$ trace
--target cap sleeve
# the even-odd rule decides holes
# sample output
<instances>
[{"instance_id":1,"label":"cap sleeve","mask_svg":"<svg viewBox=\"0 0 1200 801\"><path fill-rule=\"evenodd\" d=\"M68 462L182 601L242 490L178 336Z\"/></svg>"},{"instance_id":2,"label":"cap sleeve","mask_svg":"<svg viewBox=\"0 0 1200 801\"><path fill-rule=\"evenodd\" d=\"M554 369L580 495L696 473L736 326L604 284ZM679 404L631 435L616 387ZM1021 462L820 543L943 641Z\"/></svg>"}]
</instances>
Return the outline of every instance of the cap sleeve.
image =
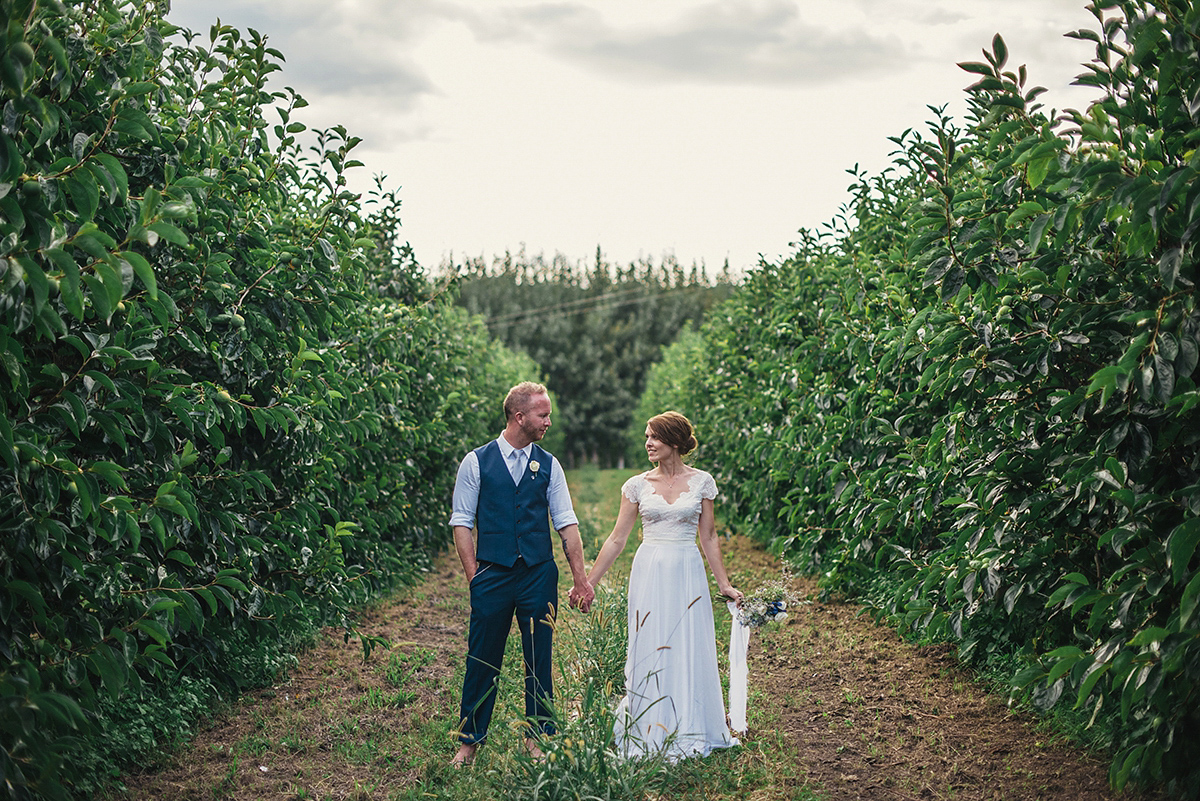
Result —
<instances>
[{"instance_id":1,"label":"cap sleeve","mask_svg":"<svg viewBox=\"0 0 1200 801\"><path fill-rule=\"evenodd\" d=\"M702 475L698 491L701 498L708 499L713 499L717 497L718 491L715 481L711 475L707 471L702 471Z\"/></svg>"},{"instance_id":2,"label":"cap sleeve","mask_svg":"<svg viewBox=\"0 0 1200 801\"><path fill-rule=\"evenodd\" d=\"M622 486L622 494L632 503L640 503L640 497L644 482L644 474L638 474L628 479Z\"/></svg>"}]
</instances>

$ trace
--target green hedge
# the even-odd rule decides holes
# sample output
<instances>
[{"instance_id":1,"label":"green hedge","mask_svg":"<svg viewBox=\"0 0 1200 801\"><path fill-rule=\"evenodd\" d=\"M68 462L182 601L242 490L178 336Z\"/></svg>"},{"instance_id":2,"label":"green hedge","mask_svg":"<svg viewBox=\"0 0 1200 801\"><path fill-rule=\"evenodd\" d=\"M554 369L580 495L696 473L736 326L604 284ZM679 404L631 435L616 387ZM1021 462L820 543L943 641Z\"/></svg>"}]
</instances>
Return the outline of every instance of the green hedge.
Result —
<instances>
[{"instance_id":1,"label":"green hedge","mask_svg":"<svg viewBox=\"0 0 1200 801\"><path fill-rule=\"evenodd\" d=\"M5 22L0 58L0 619L0 785L13 797L64 797L96 786L92 752L111 712L191 676L235 690L248 678L247 653L274 670L269 652L306 627L327 622L351 625L351 606L403 580L420 567L422 554L445 543L447 504L459 452L499 429L499 399L509 384L534 372L532 363L491 343L481 323L444 304L423 299L425 282L406 247L396 247L397 200L383 191L364 201L344 187L356 140L340 128L310 133L292 116L305 102L292 92L267 89L282 57L258 34L215 25L206 38L174 29L149 0L42 1L0 0Z\"/></svg>"},{"instance_id":2,"label":"green hedge","mask_svg":"<svg viewBox=\"0 0 1200 801\"><path fill-rule=\"evenodd\" d=\"M1200 227L1199 139L1200 11L1190 2L1098 2L1099 31L1070 34L1096 43L1097 58L1079 79L1101 96L1090 108L1057 118L1040 107L1023 69L1009 69L1004 41L997 36L984 62L961 65L974 76L968 117L962 129L936 109L927 131L898 136L894 166L877 177L856 175L855 197L827 233L805 235L791 259L763 266L705 328L707 358L691 383L706 454L726 494L726 514L764 542L773 542L821 574L827 590L869 594L904 626L927 637L957 641L964 657L999 664L1020 654L1026 665L1012 680L1041 706L1071 705L1112 724L1112 784L1165 781L1178 793L1200 793L1200 448L1196 234Z\"/></svg>"}]
</instances>

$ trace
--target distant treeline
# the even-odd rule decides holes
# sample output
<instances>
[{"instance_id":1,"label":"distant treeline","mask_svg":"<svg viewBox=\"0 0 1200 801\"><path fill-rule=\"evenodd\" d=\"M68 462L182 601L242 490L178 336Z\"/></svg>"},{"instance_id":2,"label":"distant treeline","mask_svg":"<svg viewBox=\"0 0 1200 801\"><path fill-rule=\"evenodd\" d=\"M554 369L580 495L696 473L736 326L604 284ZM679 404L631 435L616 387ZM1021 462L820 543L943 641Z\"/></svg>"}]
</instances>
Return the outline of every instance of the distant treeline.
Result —
<instances>
[{"instance_id":1,"label":"distant treeline","mask_svg":"<svg viewBox=\"0 0 1200 801\"><path fill-rule=\"evenodd\" d=\"M570 466L589 461L607 467L643 458L639 447L631 451L627 434L634 410L642 393L648 369L660 358L662 347L673 342L687 324L698 326L710 307L729 296L734 284L727 262L714 280L700 263L686 268L670 255L656 265L649 257L623 266L607 262L599 247L591 265L556 254L549 262L542 254L506 253L488 262L480 257L442 266L458 284L458 304L484 317L492 337L532 357L542 368L559 405L554 419L558 430L550 444Z\"/></svg>"}]
</instances>

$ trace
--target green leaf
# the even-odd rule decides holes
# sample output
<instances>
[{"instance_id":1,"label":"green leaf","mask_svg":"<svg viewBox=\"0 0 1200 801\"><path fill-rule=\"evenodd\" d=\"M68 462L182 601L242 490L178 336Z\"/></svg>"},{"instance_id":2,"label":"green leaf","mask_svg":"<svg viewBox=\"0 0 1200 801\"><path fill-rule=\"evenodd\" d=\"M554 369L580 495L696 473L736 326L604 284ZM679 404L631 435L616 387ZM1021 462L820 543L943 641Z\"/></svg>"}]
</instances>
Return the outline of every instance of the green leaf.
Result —
<instances>
[{"instance_id":1,"label":"green leaf","mask_svg":"<svg viewBox=\"0 0 1200 801\"><path fill-rule=\"evenodd\" d=\"M79 267L75 260L66 252L58 248L46 249L45 254L62 273L62 279L60 283L60 295L63 303L71 314L78 320L82 321L84 316L84 306Z\"/></svg>"},{"instance_id":2,"label":"green leaf","mask_svg":"<svg viewBox=\"0 0 1200 801\"><path fill-rule=\"evenodd\" d=\"M975 74L986 76L992 76L996 73L991 65L977 62L961 62L956 65L965 71Z\"/></svg>"},{"instance_id":3,"label":"green leaf","mask_svg":"<svg viewBox=\"0 0 1200 801\"><path fill-rule=\"evenodd\" d=\"M1113 457L1109 457L1105 463L1106 468L1116 481L1119 486L1124 486L1126 479L1125 467L1120 461Z\"/></svg>"},{"instance_id":4,"label":"green leaf","mask_svg":"<svg viewBox=\"0 0 1200 801\"><path fill-rule=\"evenodd\" d=\"M119 697L126 681L127 669L123 660L112 647L104 643L99 643L88 658L89 665L100 678L110 697L114 700Z\"/></svg>"},{"instance_id":5,"label":"green leaf","mask_svg":"<svg viewBox=\"0 0 1200 801\"><path fill-rule=\"evenodd\" d=\"M77 731L85 730L88 726L88 719L79 704L71 697L59 692L44 692L29 697L34 705L48 713L55 722L64 727Z\"/></svg>"},{"instance_id":6,"label":"green leaf","mask_svg":"<svg viewBox=\"0 0 1200 801\"><path fill-rule=\"evenodd\" d=\"M1178 279L1182 260L1182 248L1175 247L1165 250L1159 261L1159 270L1160 278L1168 290L1173 289Z\"/></svg>"},{"instance_id":7,"label":"green leaf","mask_svg":"<svg viewBox=\"0 0 1200 801\"><path fill-rule=\"evenodd\" d=\"M114 309L124 296L124 287L121 275L117 268L105 261L95 263L96 274L101 278L107 297L109 308Z\"/></svg>"},{"instance_id":8,"label":"green leaf","mask_svg":"<svg viewBox=\"0 0 1200 801\"><path fill-rule=\"evenodd\" d=\"M175 561L190 567L195 567L196 564L190 554L184 551L176 549L167 553L165 559Z\"/></svg>"},{"instance_id":9,"label":"green leaf","mask_svg":"<svg viewBox=\"0 0 1200 801\"><path fill-rule=\"evenodd\" d=\"M72 482L80 504L82 514L85 518L90 517L97 508L96 503L99 499L93 495L92 488L87 476L77 476Z\"/></svg>"},{"instance_id":10,"label":"green leaf","mask_svg":"<svg viewBox=\"0 0 1200 801\"><path fill-rule=\"evenodd\" d=\"M188 517L188 511L173 494L164 494L155 498L154 505L161 508L186 518Z\"/></svg>"},{"instance_id":11,"label":"green leaf","mask_svg":"<svg viewBox=\"0 0 1200 801\"><path fill-rule=\"evenodd\" d=\"M1151 626L1138 632L1128 643L1131 646L1144 646L1159 642L1163 640L1171 634L1170 630L1160 627Z\"/></svg>"},{"instance_id":12,"label":"green leaf","mask_svg":"<svg viewBox=\"0 0 1200 801\"><path fill-rule=\"evenodd\" d=\"M96 473L106 480L115 490L122 491L127 489L127 485L122 475L127 469L111 462L101 460L91 463L86 470Z\"/></svg>"},{"instance_id":13,"label":"green leaf","mask_svg":"<svg viewBox=\"0 0 1200 801\"><path fill-rule=\"evenodd\" d=\"M150 636L161 646L166 646L170 641L170 637L166 629L159 623L153 619L145 618L135 622L134 627Z\"/></svg>"},{"instance_id":14,"label":"green leaf","mask_svg":"<svg viewBox=\"0 0 1200 801\"><path fill-rule=\"evenodd\" d=\"M993 56L993 62L998 70L1002 68L1008 60L1008 52L1007 47L1001 35L998 33L994 35L992 42Z\"/></svg>"},{"instance_id":15,"label":"green leaf","mask_svg":"<svg viewBox=\"0 0 1200 801\"><path fill-rule=\"evenodd\" d=\"M1020 204L1015 211L1010 214L1005 225L1010 229L1016 227L1026 219L1033 216L1038 215L1045 214L1046 210L1041 203L1034 201L1025 201Z\"/></svg>"},{"instance_id":16,"label":"green leaf","mask_svg":"<svg viewBox=\"0 0 1200 801\"><path fill-rule=\"evenodd\" d=\"M176 663L163 651L163 646L156 645L149 645L143 652L144 657L160 663L173 670L178 670Z\"/></svg>"},{"instance_id":17,"label":"green leaf","mask_svg":"<svg viewBox=\"0 0 1200 801\"><path fill-rule=\"evenodd\" d=\"M1180 629L1185 629L1193 626L1193 621L1200 606L1200 572L1197 572L1189 582L1182 595L1180 606Z\"/></svg>"},{"instance_id":18,"label":"green leaf","mask_svg":"<svg viewBox=\"0 0 1200 801\"><path fill-rule=\"evenodd\" d=\"M1048 214L1044 214L1036 217L1030 227L1030 253L1036 253L1040 246L1046 229L1051 221L1052 215Z\"/></svg>"},{"instance_id":19,"label":"green leaf","mask_svg":"<svg viewBox=\"0 0 1200 801\"><path fill-rule=\"evenodd\" d=\"M1171 570L1173 581L1177 584L1181 584L1187 573L1189 564L1200 540L1200 517L1192 517L1175 528L1170 534L1167 544L1167 567Z\"/></svg>"},{"instance_id":20,"label":"green leaf","mask_svg":"<svg viewBox=\"0 0 1200 801\"><path fill-rule=\"evenodd\" d=\"M124 89L126 96L136 96L149 93L161 87L157 82L146 82L136 82L128 84Z\"/></svg>"},{"instance_id":21,"label":"green leaf","mask_svg":"<svg viewBox=\"0 0 1200 801\"><path fill-rule=\"evenodd\" d=\"M32 291L33 296L35 313L40 312L44 307L49 295L49 283L42 269L32 259L22 256L19 260L23 269L25 281Z\"/></svg>"},{"instance_id":22,"label":"green leaf","mask_svg":"<svg viewBox=\"0 0 1200 801\"><path fill-rule=\"evenodd\" d=\"M209 607L210 613L215 615L218 609L216 598L211 591L206 588L198 587L192 590L195 594L204 600Z\"/></svg>"},{"instance_id":23,"label":"green leaf","mask_svg":"<svg viewBox=\"0 0 1200 801\"><path fill-rule=\"evenodd\" d=\"M26 581L15 579L9 581L5 586L6 592L19 596L28 603L38 617L44 616L46 609L46 605L41 593L36 587Z\"/></svg>"},{"instance_id":24,"label":"green leaf","mask_svg":"<svg viewBox=\"0 0 1200 801\"><path fill-rule=\"evenodd\" d=\"M1057 660L1056 663L1048 673L1046 680L1049 684L1055 682L1073 668L1076 663L1084 657L1082 650L1074 646L1066 646L1055 649L1046 655L1046 659Z\"/></svg>"},{"instance_id":25,"label":"green leaf","mask_svg":"<svg viewBox=\"0 0 1200 801\"><path fill-rule=\"evenodd\" d=\"M181 602L169 599L160 599L147 609L145 613L148 617L163 611L174 609L182 606Z\"/></svg>"},{"instance_id":26,"label":"green leaf","mask_svg":"<svg viewBox=\"0 0 1200 801\"><path fill-rule=\"evenodd\" d=\"M9 468L14 468L17 463L14 451L13 438L13 431L6 415L0 415L0 454Z\"/></svg>"},{"instance_id":27,"label":"green leaf","mask_svg":"<svg viewBox=\"0 0 1200 801\"><path fill-rule=\"evenodd\" d=\"M99 206L99 189L93 176L90 172L84 169L76 169L66 176L64 181L67 191L74 205L76 214L80 220L84 221L93 219Z\"/></svg>"},{"instance_id":28,"label":"green leaf","mask_svg":"<svg viewBox=\"0 0 1200 801\"><path fill-rule=\"evenodd\" d=\"M131 251L126 251L115 254L117 258L129 264L145 288L151 300L158 300L158 290L156 277L153 269L147 260L139 254Z\"/></svg>"},{"instance_id":29,"label":"green leaf","mask_svg":"<svg viewBox=\"0 0 1200 801\"><path fill-rule=\"evenodd\" d=\"M112 201L117 204L124 204L128 197L128 177L120 162L112 155L102 152L97 152L93 157L110 177L116 188L116 195Z\"/></svg>"},{"instance_id":30,"label":"green leaf","mask_svg":"<svg viewBox=\"0 0 1200 801\"><path fill-rule=\"evenodd\" d=\"M1154 373L1153 385L1157 399L1164 404L1168 403L1174 393L1175 381L1174 365L1162 357L1158 352L1153 355Z\"/></svg>"},{"instance_id":31,"label":"green leaf","mask_svg":"<svg viewBox=\"0 0 1200 801\"><path fill-rule=\"evenodd\" d=\"M181 245L186 245L189 241L188 237L173 224L162 221L149 223L146 228L152 231L163 239L174 244Z\"/></svg>"},{"instance_id":32,"label":"green leaf","mask_svg":"<svg viewBox=\"0 0 1200 801\"><path fill-rule=\"evenodd\" d=\"M113 130L146 142L153 142L157 140L157 127L151 119L141 110L127 104L120 107L112 126Z\"/></svg>"},{"instance_id":33,"label":"green leaf","mask_svg":"<svg viewBox=\"0 0 1200 801\"><path fill-rule=\"evenodd\" d=\"M249 592L248 587L239 579L233 576L221 576L215 580L218 585L245 593Z\"/></svg>"},{"instance_id":34,"label":"green leaf","mask_svg":"<svg viewBox=\"0 0 1200 801\"><path fill-rule=\"evenodd\" d=\"M1111 662L1094 662L1085 673L1083 681L1081 682L1075 706L1076 709L1080 708L1091 694L1095 686L1104 675L1108 672L1111 667Z\"/></svg>"},{"instance_id":35,"label":"green leaf","mask_svg":"<svg viewBox=\"0 0 1200 801\"><path fill-rule=\"evenodd\" d=\"M1050 169L1057 161L1057 154L1050 155L1031 160L1027 167L1026 178L1031 189L1036 189L1043 183ZM1045 226L1043 223L1043 231ZM1037 250L1034 246L1033 250Z\"/></svg>"}]
</instances>

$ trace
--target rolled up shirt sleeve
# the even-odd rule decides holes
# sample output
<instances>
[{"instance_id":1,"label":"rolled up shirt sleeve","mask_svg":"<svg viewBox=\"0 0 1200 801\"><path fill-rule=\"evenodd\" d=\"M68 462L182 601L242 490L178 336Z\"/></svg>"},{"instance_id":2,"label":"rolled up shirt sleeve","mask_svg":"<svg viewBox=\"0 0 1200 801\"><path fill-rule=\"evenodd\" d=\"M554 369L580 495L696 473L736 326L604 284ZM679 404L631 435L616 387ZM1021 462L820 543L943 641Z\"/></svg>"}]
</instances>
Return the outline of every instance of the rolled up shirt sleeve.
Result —
<instances>
[{"instance_id":1,"label":"rolled up shirt sleeve","mask_svg":"<svg viewBox=\"0 0 1200 801\"><path fill-rule=\"evenodd\" d=\"M551 520L555 530L560 531L567 526L579 523L574 511L564 471L556 458L552 457L550 480L547 499Z\"/></svg>"},{"instance_id":2,"label":"rolled up shirt sleeve","mask_svg":"<svg viewBox=\"0 0 1200 801\"><path fill-rule=\"evenodd\" d=\"M452 500L452 514L448 524L452 526L463 526L467 528L474 528L476 519L480 484L480 476L478 460L474 451L469 451L459 465Z\"/></svg>"}]
</instances>

